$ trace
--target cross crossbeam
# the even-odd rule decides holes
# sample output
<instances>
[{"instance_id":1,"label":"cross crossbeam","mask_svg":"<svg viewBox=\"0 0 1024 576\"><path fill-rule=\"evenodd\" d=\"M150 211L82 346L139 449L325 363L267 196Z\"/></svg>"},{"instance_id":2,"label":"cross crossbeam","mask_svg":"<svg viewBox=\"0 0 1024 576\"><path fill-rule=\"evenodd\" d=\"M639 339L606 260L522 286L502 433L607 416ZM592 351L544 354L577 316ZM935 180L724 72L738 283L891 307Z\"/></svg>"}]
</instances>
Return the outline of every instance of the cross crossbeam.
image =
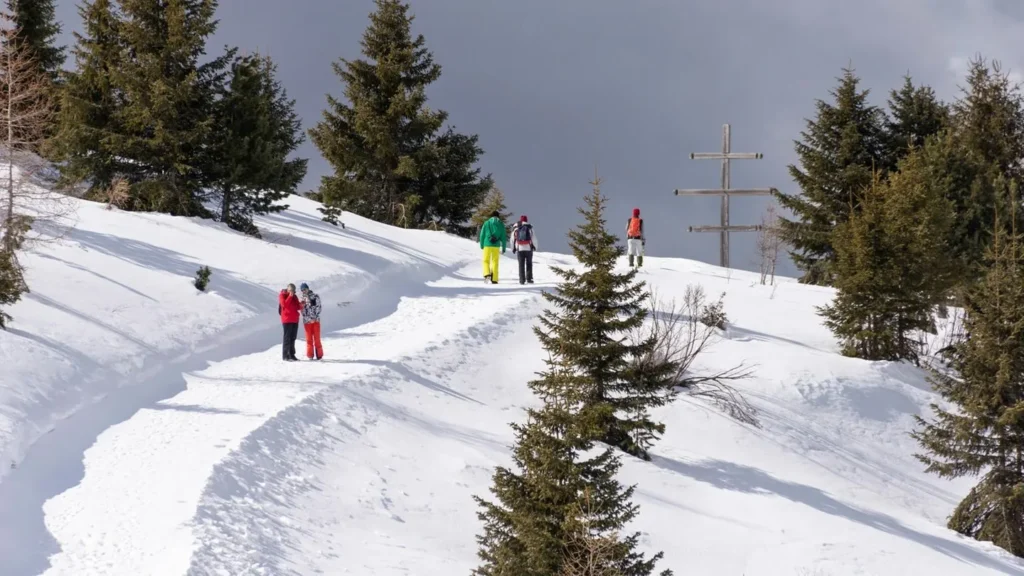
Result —
<instances>
[{"instance_id":1,"label":"cross crossbeam","mask_svg":"<svg viewBox=\"0 0 1024 576\"><path fill-rule=\"evenodd\" d=\"M721 189L675 189L674 196L721 196L721 222L719 226L689 226L688 232L720 232L720 265L726 268L730 267L729 256L729 232L759 231L763 228L759 225L730 225L730 196L769 196L776 190L772 188L744 189L730 189L730 160L763 159L763 153L735 153L731 151L731 132L729 124L723 124L722 152L690 153L690 160L721 160Z\"/></svg>"}]
</instances>

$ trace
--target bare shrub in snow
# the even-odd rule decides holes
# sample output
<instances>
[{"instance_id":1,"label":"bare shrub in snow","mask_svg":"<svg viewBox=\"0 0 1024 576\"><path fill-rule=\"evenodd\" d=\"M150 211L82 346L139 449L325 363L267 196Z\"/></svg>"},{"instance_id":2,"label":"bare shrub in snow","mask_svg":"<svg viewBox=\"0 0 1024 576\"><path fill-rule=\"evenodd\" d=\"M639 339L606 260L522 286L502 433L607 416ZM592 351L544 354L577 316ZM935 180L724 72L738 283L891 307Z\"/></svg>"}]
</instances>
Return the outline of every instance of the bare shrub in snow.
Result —
<instances>
[{"instance_id":1,"label":"bare shrub in snow","mask_svg":"<svg viewBox=\"0 0 1024 576\"><path fill-rule=\"evenodd\" d=\"M705 298L703 288L698 286L695 290L694 297L700 300L699 313L699 321L707 327L724 330L726 327L728 320L727 316L724 310L724 292L715 302L704 304ZM692 286L688 288L687 296L689 294L689 290Z\"/></svg>"},{"instance_id":2,"label":"bare shrub in snow","mask_svg":"<svg viewBox=\"0 0 1024 576\"><path fill-rule=\"evenodd\" d=\"M705 399L737 420L755 426L759 426L756 409L729 383L750 377L751 372L741 364L737 366L703 375L699 375L693 371L696 359L709 348L716 333L716 325L704 321L708 308L719 310L724 323L724 312L721 308L721 298L712 306L707 305L704 289L698 285L688 285L682 303L660 300L654 291L650 292L648 320L638 338L649 338L653 336L657 344L648 356L637 360L638 362L661 363L670 363L675 367L668 381L673 390L681 390L690 396Z\"/></svg>"},{"instance_id":3,"label":"bare shrub in snow","mask_svg":"<svg viewBox=\"0 0 1024 576\"><path fill-rule=\"evenodd\" d=\"M757 238L757 249L760 260L760 283L774 285L775 273L778 257L783 241L776 207L774 202L768 205L762 217L761 226Z\"/></svg>"},{"instance_id":4,"label":"bare shrub in snow","mask_svg":"<svg viewBox=\"0 0 1024 576\"><path fill-rule=\"evenodd\" d=\"M127 180L123 178L118 178L113 181L111 185L104 193L104 199L107 204L107 209L110 210L114 208L123 209L130 198L130 186Z\"/></svg>"}]
</instances>

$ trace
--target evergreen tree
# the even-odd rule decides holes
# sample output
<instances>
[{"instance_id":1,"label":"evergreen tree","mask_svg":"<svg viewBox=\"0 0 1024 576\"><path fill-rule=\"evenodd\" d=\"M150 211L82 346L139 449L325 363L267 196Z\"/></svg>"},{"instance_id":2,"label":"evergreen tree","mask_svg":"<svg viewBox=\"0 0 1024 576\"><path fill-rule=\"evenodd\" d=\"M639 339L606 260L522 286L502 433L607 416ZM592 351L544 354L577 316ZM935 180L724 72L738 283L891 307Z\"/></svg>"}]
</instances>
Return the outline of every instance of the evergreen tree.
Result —
<instances>
[{"instance_id":1,"label":"evergreen tree","mask_svg":"<svg viewBox=\"0 0 1024 576\"><path fill-rule=\"evenodd\" d=\"M41 71L54 82L58 81L65 58L65 48L54 44L61 31L61 25L56 21L55 8L56 0L7 0L6 5L17 31L14 37L15 41L26 45Z\"/></svg>"},{"instance_id":2,"label":"evergreen tree","mask_svg":"<svg viewBox=\"0 0 1024 576\"><path fill-rule=\"evenodd\" d=\"M427 109L425 88L440 77L441 69L427 49L422 35L412 37L410 7L399 0L375 0L377 8L362 38L362 53L368 59L346 60L334 64L334 71L344 82L346 104L330 96L323 120L310 130L311 139L334 169L334 174L322 178L321 192L326 202L375 220L393 224L401 217L417 227L433 220L458 233L468 233L462 226L471 209L490 186L489 178L477 180L478 172L471 168L481 153L476 138L458 135L451 131L437 135L447 118L447 112ZM414 195L418 198L411 203L407 197Z\"/></svg>"},{"instance_id":3,"label":"evergreen tree","mask_svg":"<svg viewBox=\"0 0 1024 576\"><path fill-rule=\"evenodd\" d=\"M462 135L450 128L434 139L417 157L418 175L412 188L420 199L416 219L419 224L432 223L450 233L471 238L478 230L478 226L467 224L473 214L473 207L479 205L494 185L493 178L489 175L481 177L481 169L473 168L483 151L478 145L478 137Z\"/></svg>"},{"instance_id":4,"label":"evergreen tree","mask_svg":"<svg viewBox=\"0 0 1024 576\"><path fill-rule=\"evenodd\" d=\"M215 31L216 0L119 0L124 19L119 28L124 53L131 56L122 60L112 76L113 89L125 102L115 110L114 116L118 131L108 138L114 155L127 160L122 166L131 185L132 201L130 208L157 211L183 216L209 215L203 204L205 187L210 184L208 149L214 124L213 103L232 52L201 65L198 60L205 54L206 39Z\"/></svg>"},{"instance_id":5,"label":"evergreen tree","mask_svg":"<svg viewBox=\"0 0 1024 576\"><path fill-rule=\"evenodd\" d=\"M951 243L951 252L959 261L963 282L972 282L982 274L985 251L992 242L992 223L996 212L997 181L1022 182L1024 175L1021 159L1024 155L1024 101L1018 88L995 62L990 66L979 57L971 62L964 94L952 107L951 132L944 142L936 143L929 159L936 186L942 187L947 198L952 202L957 215L956 228Z\"/></svg>"},{"instance_id":6,"label":"evergreen tree","mask_svg":"<svg viewBox=\"0 0 1024 576\"><path fill-rule=\"evenodd\" d=\"M911 149L921 149L928 138L938 134L949 124L949 108L937 99L933 89L928 86L915 86L909 74L904 77L903 86L898 90L891 90L889 102L889 115L886 122L886 128L889 150L888 170L895 170L899 160L906 156Z\"/></svg>"},{"instance_id":7,"label":"evergreen tree","mask_svg":"<svg viewBox=\"0 0 1024 576\"><path fill-rule=\"evenodd\" d=\"M76 44L72 51L76 62L76 70L67 72L61 95L57 133L53 143L55 159L59 161L64 187L87 180L92 194L108 189L117 175L123 171L113 153L111 135L119 132L114 122L120 99L115 91L112 78L121 63L121 49L119 32L119 16L111 0L85 0L78 9L83 21L83 33L74 32Z\"/></svg>"},{"instance_id":8,"label":"evergreen tree","mask_svg":"<svg viewBox=\"0 0 1024 576\"><path fill-rule=\"evenodd\" d=\"M253 55L236 59L231 65L231 75L225 94L216 104L213 152L216 186L220 195L220 219L232 228L258 237L259 233L252 219L253 215L283 210L286 206L273 204L294 192L306 173L307 159L287 159L302 141L301 122L294 110L294 104L275 77L276 67L268 57Z\"/></svg>"},{"instance_id":9,"label":"evergreen tree","mask_svg":"<svg viewBox=\"0 0 1024 576\"><path fill-rule=\"evenodd\" d=\"M837 227L833 236L836 258L834 266L837 294L833 303L820 309L826 324L842 342L844 354L874 360L918 360L922 345L913 335L919 331L934 332L933 310L950 288L951 274L945 243L953 218L951 207L930 184L926 165L917 152L913 152L900 163L900 170L892 174L887 182L881 182L878 176L859 198L861 209Z\"/></svg>"},{"instance_id":10,"label":"evergreen tree","mask_svg":"<svg viewBox=\"0 0 1024 576\"><path fill-rule=\"evenodd\" d=\"M993 543L1018 556L1024 556L1024 448L1020 432L1024 425L1024 314L1024 242L1014 226L1008 232L1004 223L994 225L994 241L986 253L987 270L981 281L968 287L964 302L964 337L948 350L949 371L933 370L932 384L944 399L956 405L955 412L934 404L935 421L929 422L917 417L920 428L914 435L925 451L917 457L927 465L927 470L943 477L955 477L983 474L980 481L957 507L948 521L949 528L972 538ZM1015 199L1018 192L1002 178L998 188L1011 190Z\"/></svg>"},{"instance_id":11,"label":"evergreen tree","mask_svg":"<svg viewBox=\"0 0 1024 576\"><path fill-rule=\"evenodd\" d=\"M513 213L507 209L505 202L505 196L502 190L496 186L492 185L491 189L483 200L479 204L475 212L470 219L470 225L473 232L478 234L481 227L486 220L488 220L496 210L499 214L500 220L505 224L506 234L511 234L511 227L510 223L513 217Z\"/></svg>"},{"instance_id":12,"label":"evergreen tree","mask_svg":"<svg viewBox=\"0 0 1024 576\"><path fill-rule=\"evenodd\" d=\"M832 278L831 265L835 257L831 239L833 227L845 221L858 207L852 200L871 183L873 170L885 167L887 150L883 111L867 102L868 90L859 90L859 80L852 69L845 69L837 88L831 92L835 102L816 101L817 114L815 119L807 121L807 129L801 133L803 140L795 143L800 166L789 166L790 173L801 190L801 195L777 194L780 204L795 214L795 219L779 218L780 230L787 243L792 246L791 257L803 274L800 281L813 284L831 284Z\"/></svg>"},{"instance_id":13,"label":"evergreen tree","mask_svg":"<svg viewBox=\"0 0 1024 576\"><path fill-rule=\"evenodd\" d=\"M662 553L646 559L636 551L639 533L620 539L617 534L637 513L637 506L630 502L634 488L623 488L614 478L621 463L610 447L591 457L584 456L618 423L615 413L619 403L612 391L621 391L626 362L620 358L632 350L616 336L643 321L641 288L632 284L633 273L617 276L610 271L621 250L604 230L602 217L605 200L595 183L595 193L587 199L586 222L570 234L575 251L586 271L556 270L563 279L555 296L544 295L563 310L561 315L547 311L535 331L549 355L546 371L528 385L544 404L540 409L529 409L527 424L512 424L516 438L513 455L516 471L501 467L496 470L491 491L498 502L494 503L477 498L485 531L478 537L482 565L473 573L482 576L546 576L567 574L582 552L598 538L603 549L598 568L606 573L634 576L651 574Z\"/></svg>"},{"instance_id":14,"label":"evergreen tree","mask_svg":"<svg viewBox=\"0 0 1024 576\"><path fill-rule=\"evenodd\" d=\"M614 268L625 251L617 243L617 237L607 231L605 216L606 199L600 192L600 180L595 180L593 193L586 198L586 207L579 210L586 220L568 234L571 250L583 269L551 268L561 280L554 292L544 292L543 296L552 306L541 315L537 335L547 350L557 349L565 360L592 382L586 401L602 419L594 425L601 431L596 439L636 456L647 459L647 448L664 430L664 425L650 419L649 410L672 401L673 391L667 381L673 366L648 366L633 360L647 357L656 344L654 337L638 341L632 337L645 322L648 294L643 283L636 281L636 268L618 274Z\"/></svg>"}]
</instances>

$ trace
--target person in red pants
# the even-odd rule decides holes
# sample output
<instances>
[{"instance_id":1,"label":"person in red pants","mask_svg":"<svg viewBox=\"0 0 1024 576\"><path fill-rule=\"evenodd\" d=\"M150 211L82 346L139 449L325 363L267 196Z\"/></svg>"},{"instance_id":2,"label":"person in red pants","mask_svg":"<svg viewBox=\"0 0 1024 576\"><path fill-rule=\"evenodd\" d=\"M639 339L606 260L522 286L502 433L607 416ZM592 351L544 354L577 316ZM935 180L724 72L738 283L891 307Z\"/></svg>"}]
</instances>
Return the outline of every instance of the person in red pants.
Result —
<instances>
[{"instance_id":1,"label":"person in red pants","mask_svg":"<svg viewBox=\"0 0 1024 576\"><path fill-rule=\"evenodd\" d=\"M295 341L297 337L300 312L302 308L302 304L296 295L294 284L290 284L279 293L279 312L283 328L282 356L284 361L297 361L295 346Z\"/></svg>"},{"instance_id":2,"label":"person in red pants","mask_svg":"<svg viewBox=\"0 0 1024 576\"><path fill-rule=\"evenodd\" d=\"M306 283L301 283L300 288L302 295L302 317L304 324L306 340L306 354L308 359L313 360L313 359L320 360L323 356L323 350L320 337L321 332L320 327L321 301L319 296L311 290Z\"/></svg>"}]
</instances>

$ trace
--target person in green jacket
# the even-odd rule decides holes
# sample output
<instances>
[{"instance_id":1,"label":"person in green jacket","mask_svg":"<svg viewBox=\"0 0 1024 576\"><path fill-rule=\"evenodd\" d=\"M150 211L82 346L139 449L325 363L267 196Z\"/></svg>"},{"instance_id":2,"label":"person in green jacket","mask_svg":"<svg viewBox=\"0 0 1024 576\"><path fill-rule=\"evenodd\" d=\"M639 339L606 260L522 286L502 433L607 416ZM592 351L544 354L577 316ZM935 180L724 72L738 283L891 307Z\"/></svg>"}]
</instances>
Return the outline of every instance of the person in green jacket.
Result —
<instances>
[{"instance_id":1,"label":"person in green jacket","mask_svg":"<svg viewBox=\"0 0 1024 576\"><path fill-rule=\"evenodd\" d=\"M479 235L479 242L483 252L483 272L485 280L489 279L492 284L498 284L498 275L500 254L506 252L507 238L507 232L504 224L501 219L498 211L494 211L489 219L485 221L481 227Z\"/></svg>"}]
</instances>

